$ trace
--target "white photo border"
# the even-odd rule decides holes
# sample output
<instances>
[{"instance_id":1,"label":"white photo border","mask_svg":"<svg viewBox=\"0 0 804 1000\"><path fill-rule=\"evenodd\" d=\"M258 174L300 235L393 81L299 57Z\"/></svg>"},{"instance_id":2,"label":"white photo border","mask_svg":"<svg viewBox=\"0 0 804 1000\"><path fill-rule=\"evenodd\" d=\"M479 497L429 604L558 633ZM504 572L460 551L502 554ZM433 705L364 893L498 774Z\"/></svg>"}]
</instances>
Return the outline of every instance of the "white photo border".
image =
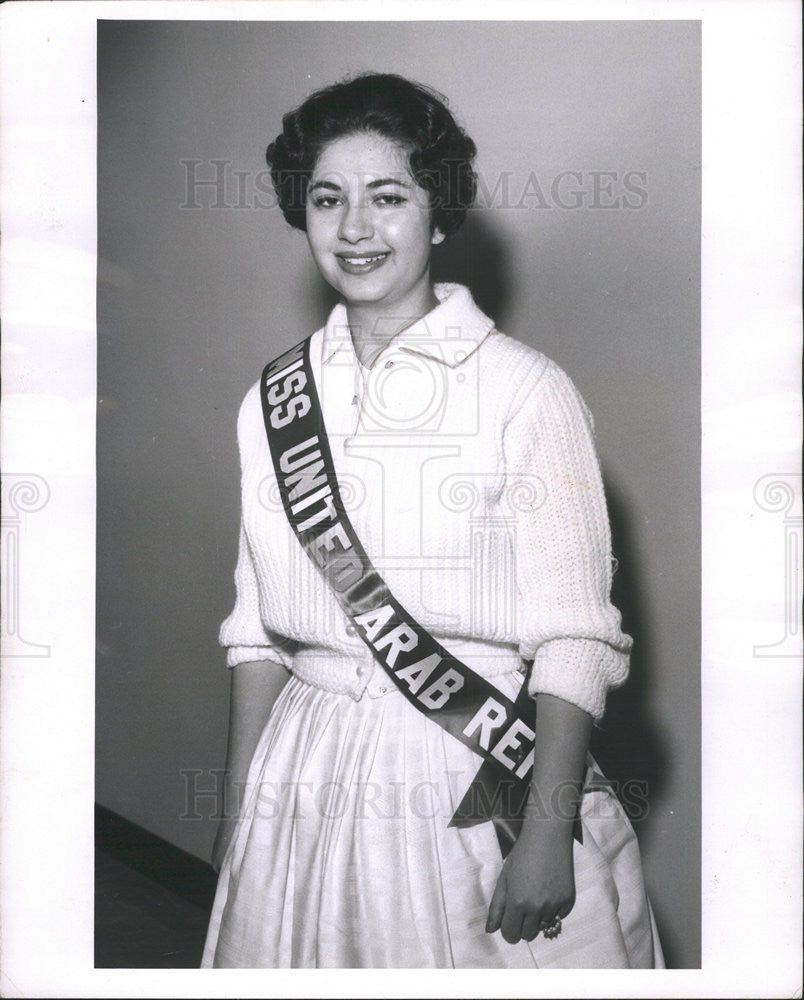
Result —
<instances>
[{"instance_id":1,"label":"white photo border","mask_svg":"<svg viewBox=\"0 0 804 1000\"><path fill-rule=\"evenodd\" d=\"M23 491L32 505L43 499L37 476L52 487L26 534L19 583L27 618L45 624L51 655L36 662L13 656L3 662L2 695L2 995L7 996L372 996L793 996L800 990L801 894L801 775L800 658L754 651L778 640L784 622L800 651L801 621L789 603L800 601L801 488L800 451L801 55L798 2L571 0L461 4L461 19L559 20L700 19L703 29L702 413L703 651L703 969L659 972L335 971L289 970L110 970L93 968L93 895L95 510L96 22L100 19L274 20L459 19L449 2L368 3L345 0L314 2L101 2L9 3L0 12L3 363L2 464L7 475L32 481Z\"/></svg>"}]
</instances>

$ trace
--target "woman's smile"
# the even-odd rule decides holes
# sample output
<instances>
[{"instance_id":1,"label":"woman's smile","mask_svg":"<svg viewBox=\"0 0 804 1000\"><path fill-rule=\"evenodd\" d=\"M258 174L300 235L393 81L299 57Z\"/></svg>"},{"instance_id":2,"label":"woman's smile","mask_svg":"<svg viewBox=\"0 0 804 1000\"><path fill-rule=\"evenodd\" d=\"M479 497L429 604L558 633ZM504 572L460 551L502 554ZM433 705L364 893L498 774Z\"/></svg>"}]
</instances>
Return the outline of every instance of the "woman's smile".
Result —
<instances>
[{"instance_id":1,"label":"woman's smile","mask_svg":"<svg viewBox=\"0 0 804 1000\"><path fill-rule=\"evenodd\" d=\"M387 261L390 255L390 251L372 253L368 252L362 253L345 251L335 254L342 271L352 275L366 274L379 268Z\"/></svg>"}]
</instances>

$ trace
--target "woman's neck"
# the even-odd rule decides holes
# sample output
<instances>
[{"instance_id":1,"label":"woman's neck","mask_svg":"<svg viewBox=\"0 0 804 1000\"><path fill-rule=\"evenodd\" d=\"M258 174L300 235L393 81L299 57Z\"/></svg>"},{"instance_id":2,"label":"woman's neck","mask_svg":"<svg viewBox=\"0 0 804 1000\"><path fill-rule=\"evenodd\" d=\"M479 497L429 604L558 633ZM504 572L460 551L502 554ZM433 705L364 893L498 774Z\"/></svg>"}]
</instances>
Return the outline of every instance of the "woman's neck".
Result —
<instances>
[{"instance_id":1,"label":"woman's neck","mask_svg":"<svg viewBox=\"0 0 804 1000\"><path fill-rule=\"evenodd\" d=\"M438 300L431 285L427 285L426 294L419 296L415 302L409 302L391 307L385 305L379 306L374 303L346 303L347 319L356 356L363 367L370 368L374 361L398 334L416 322L438 305Z\"/></svg>"}]
</instances>

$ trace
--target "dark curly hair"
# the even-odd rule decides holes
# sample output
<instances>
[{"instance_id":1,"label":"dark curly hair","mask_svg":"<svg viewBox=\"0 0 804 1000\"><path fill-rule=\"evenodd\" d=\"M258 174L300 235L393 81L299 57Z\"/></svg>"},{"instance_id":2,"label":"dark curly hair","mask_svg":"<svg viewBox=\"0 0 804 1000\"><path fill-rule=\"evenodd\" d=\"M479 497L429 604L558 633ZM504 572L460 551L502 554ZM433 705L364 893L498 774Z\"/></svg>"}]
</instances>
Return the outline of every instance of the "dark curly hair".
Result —
<instances>
[{"instance_id":1,"label":"dark curly hair","mask_svg":"<svg viewBox=\"0 0 804 1000\"><path fill-rule=\"evenodd\" d=\"M354 133L376 133L410 149L409 164L413 179L429 194L433 228L437 228L446 236L453 234L462 224L476 194L476 176L471 166L476 150L475 144L456 122L446 105L446 99L435 91L394 74L367 73L315 92L298 107L283 116L283 132L267 148L266 157L280 208L291 226L306 232L306 198L307 186L319 154L328 142Z\"/></svg>"}]
</instances>

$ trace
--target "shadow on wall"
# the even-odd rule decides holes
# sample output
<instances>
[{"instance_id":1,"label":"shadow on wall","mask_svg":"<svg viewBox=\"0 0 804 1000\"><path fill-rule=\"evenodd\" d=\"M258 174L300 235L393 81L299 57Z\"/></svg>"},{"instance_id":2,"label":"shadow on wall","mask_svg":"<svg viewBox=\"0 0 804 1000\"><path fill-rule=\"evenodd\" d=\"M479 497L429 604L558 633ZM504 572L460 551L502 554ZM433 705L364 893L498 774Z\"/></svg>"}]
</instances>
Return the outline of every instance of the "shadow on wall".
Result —
<instances>
[{"instance_id":1,"label":"shadow on wall","mask_svg":"<svg viewBox=\"0 0 804 1000\"><path fill-rule=\"evenodd\" d=\"M479 307L494 320L498 328L505 330L511 303L505 242L497 235L487 221L481 219L480 213L469 213L465 223L458 232L436 248L432 258L432 277L435 282L456 282L468 286Z\"/></svg>"},{"instance_id":2,"label":"shadow on wall","mask_svg":"<svg viewBox=\"0 0 804 1000\"><path fill-rule=\"evenodd\" d=\"M612 546L619 564L612 586L612 601L622 614L624 631L635 637L630 676L626 684L609 696L605 717L596 733L611 778L644 781L645 796L651 799L661 799L666 782L667 753L663 743L657 733L657 722L648 716L646 702L656 671L653 654L654 644L650 611L643 597L644 589L631 535L629 506L616 485L606 476L606 493L612 532ZM650 816L645 816L644 808L636 801L632 817L644 827L641 839L647 844L650 838Z\"/></svg>"},{"instance_id":3,"label":"shadow on wall","mask_svg":"<svg viewBox=\"0 0 804 1000\"><path fill-rule=\"evenodd\" d=\"M667 782L667 769L670 763L668 750L657 721L648 711L649 693L656 677L655 645L650 608L644 598L645 591L630 527L630 504L610 477L604 476L612 536L612 547L619 564L613 580L612 601L622 614L624 631L635 638L629 678L624 687L609 694L605 715L600 725L593 730L591 751L609 780L615 782L622 803L635 826L643 857L650 853L654 829L655 807L661 802ZM668 968L676 968L677 946L668 924L662 920L661 901L651 897Z\"/></svg>"}]
</instances>

